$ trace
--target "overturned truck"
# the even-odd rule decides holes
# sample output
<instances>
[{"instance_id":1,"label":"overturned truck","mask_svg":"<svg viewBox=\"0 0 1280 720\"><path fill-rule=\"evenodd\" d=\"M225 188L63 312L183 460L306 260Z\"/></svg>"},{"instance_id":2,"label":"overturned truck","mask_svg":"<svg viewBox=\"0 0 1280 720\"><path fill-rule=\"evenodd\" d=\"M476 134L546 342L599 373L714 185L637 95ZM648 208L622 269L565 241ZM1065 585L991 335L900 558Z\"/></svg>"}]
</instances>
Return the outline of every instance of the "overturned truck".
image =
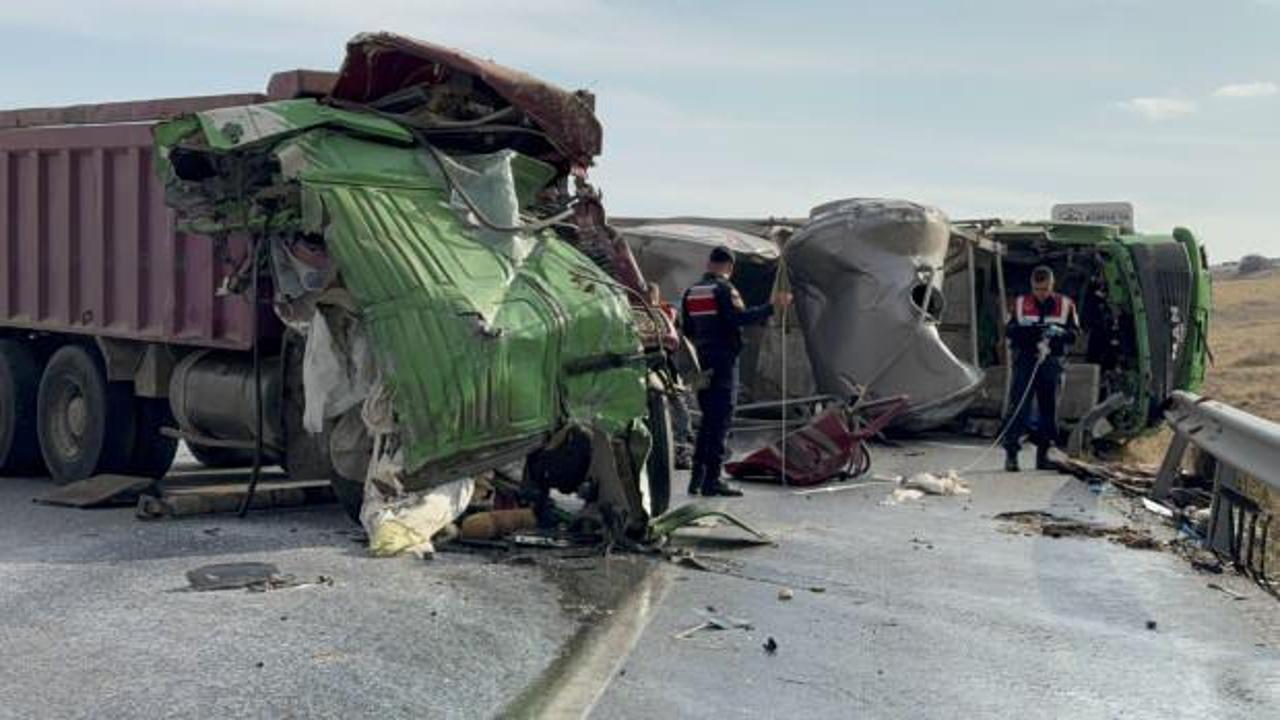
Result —
<instances>
[{"instance_id":1,"label":"overturned truck","mask_svg":"<svg viewBox=\"0 0 1280 720\"><path fill-rule=\"evenodd\" d=\"M744 292L765 296L779 269L784 267L796 295L796 322L786 327L775 317L770 327L747 336L743 359L744 400L752 404L777 403L784 394L794 402L819 393L840 397L909 395L910 409L896 420L897 427L912 430L947 426L996 435L1008 406L1008 354L1002 335L1013 296L1027 291L1032 267L1043 264L1053 268L1061 289L1081 307L1083 330L1076 346L1068 349L1059 415L1073 432L1066 440L1075 452L1124 442L1160 425L1165 402L1174 390L1197 391L1204 379L1211 300L1210 278L1204 249L1190 230L1178 227L1167 233L1135 233L1128 203L1109 203L1096 206L1121 215L1097 217L1070 211L1092 209L1097 204L1056 206L1054 221L1018 222L995 219L951 221L937 208L894 199L852 198L818 205L807 218L632 218L619 221L646 276L676 283L668 298L703 265L710 242L729 244L746 258L734 275Z\"/></svg>"},{"instance_id":2,"label":"overturned truck","mask_svg":"<svg viewBox=\"0 0 1280 720\"><path fill-rule=\"evenodd\" d=\"M260 463L280 464L293 476L331 478L336 494L355 518L369 501L383 504L505 465L525 461L523 490L544 496L551 488L582 494L602 532L635 532L666 507L671 467L666 389L672 382L665 355L674 334L664 317L645 302L645 285L626 246L609 227L586 170L600 151L601 131L588 94L567 92L524 74L444 47L387 34L354 37L339 73L307 75L323 92L191 105L178 117L154 126L154 170L171 209L174 240L193 245L218 268L206 304L234 299L240 333L232 342L186 342L176 337L97 339L92 326L56 342L44 328L12 330L30 348L61 344L77 347L90 380L62 383L98 416L139 416L143 396L155 419L132 433L131 446L168 439L167 449L145 471L162 474L178 437L197 447L252 454ZM73 469L49 463L56 478L69 481L97 472L142 470L90 446L91 460ZM74 426L74 408L63 408L64 420L44 422L46 394L40 382L41 446L45 446L44 424ZM178 300L203 288L169 287ZM31 352L36 376L48 350Z\"/></svg>"}]
</instances>

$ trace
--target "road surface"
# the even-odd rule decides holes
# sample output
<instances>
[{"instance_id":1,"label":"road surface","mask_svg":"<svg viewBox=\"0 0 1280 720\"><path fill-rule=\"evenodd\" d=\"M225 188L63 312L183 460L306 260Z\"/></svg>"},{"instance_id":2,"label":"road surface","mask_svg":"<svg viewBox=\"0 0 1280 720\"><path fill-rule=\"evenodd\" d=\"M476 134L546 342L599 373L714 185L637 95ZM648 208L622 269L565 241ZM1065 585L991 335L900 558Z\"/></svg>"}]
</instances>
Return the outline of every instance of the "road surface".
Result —
<instances>
[{"instance_id":1,"label":"road surface","mask_svg":"<svg viewBox=\"0 0 1280 720\"><path fill-rule=\"evenodd\" d=\"M685 542L714 573L638 556L527 565L474 554L442 553L433 561L368 559L337 506L257 513L243 521L225 516L142 522L128 508L82 511L33 505L30 499L48 487L45 480L6 479L0 490L0 718L201 717L476 717L571 714L605 718L702 717L891 717L1257 718L1280 712L1280 604L1240 578L1200 575L1173 553L1131 549L1100 538L1056 539L1012 531L992 515L1012 510L1040 510L1112 524L1125 523L1125 503L1069 477L1045 473L973 472L969 497L934 497L887 507L883 484L806 496L783 488L752 486L744 499L716 501L776 537L776 546L752 548L713 540L734 532L697 529ZM229 561L267 561L303 579L330 575L335 584L269 592L182 592L187 569ZM875 449L876 474L964 466L976 455L972 445L947 441ZM749 620L754 628L674 636L705 620L710 606L716 614ZM1206 586L1212 581L1246 597L1242 601ZM998 452L981 466L994 471Z\"/></svg>"}]
</instances>

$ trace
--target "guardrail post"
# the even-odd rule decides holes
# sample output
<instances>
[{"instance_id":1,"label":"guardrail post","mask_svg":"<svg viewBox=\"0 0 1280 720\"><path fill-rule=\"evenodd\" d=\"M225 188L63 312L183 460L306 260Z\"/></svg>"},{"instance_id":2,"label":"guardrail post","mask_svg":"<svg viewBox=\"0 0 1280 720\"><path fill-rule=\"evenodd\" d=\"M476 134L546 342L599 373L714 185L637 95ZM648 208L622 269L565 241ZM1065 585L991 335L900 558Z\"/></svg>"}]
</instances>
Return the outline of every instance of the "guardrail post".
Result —
<instances>
[{"instance_id":1,"label":"guardrail post","mask_svg":"<svg viewBox=\"0 0 1280 720\"><path fill-rule=\"evenodd\" d=\"M1234 514L1235 504L1223 496L1223 490L1234 491L1236 470L1225 463L1218 461L1216 467L1209 524L1206 535L1206 544L1213 550L1235 559L1235 529Z\"/></svg>"},{"instance_id":2,"label":"guardrail post","mask_svg":"<svg viewBox=\"0 0 1280 720\"><path fill-rule=\"evenodd\" d=\"M1163 502L1169 495L1172 488L1173 481L1180 476L1183 457L1189 442L1187 437L1179 432L1175 431L1153 484L1150 497L1157 502Z\"/></svg>"}]
</instances>

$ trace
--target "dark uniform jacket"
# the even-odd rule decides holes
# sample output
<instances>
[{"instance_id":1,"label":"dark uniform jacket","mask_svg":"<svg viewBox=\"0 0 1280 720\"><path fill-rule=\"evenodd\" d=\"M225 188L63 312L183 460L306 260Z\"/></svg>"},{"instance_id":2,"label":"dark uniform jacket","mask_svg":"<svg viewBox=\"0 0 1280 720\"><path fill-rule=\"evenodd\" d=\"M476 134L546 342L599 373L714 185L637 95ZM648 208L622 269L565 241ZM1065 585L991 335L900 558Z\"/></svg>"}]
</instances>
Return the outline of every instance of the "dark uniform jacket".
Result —
<instances>
[{"instance_id":1,"label":"dark uniform jacket","mask_svg":"<svg viewBox=\"0 0 1280 720\"><path fill-rule=\"evenodd\" d=\"M704 366L718 361L735 359L742 348L742 326L763 322L773 314L773 306L768 304L747 308L736 288L724 277L707 272L698 283L686 290L681 303L681 319L684 332L693 343Z\"/></svg>"},{"instance_id":2,"label":"dark uniform jacket","mask_svg":"<svg viewBox=\"0 0 1280 720\"><path fill-rule=\"evenodd\" d=\"M1054 292L1043 301L1039 301L1031 294L1019 295L1015 301L1014 312L1009 322L1006 332L1015 350L1022 356L1035 356L1036 346L1052 326L1060 329L1056 334L1049 334L1050 356L1061 357L1075 342L1079 329L1079 322L1074 302L1070 298Z\"/></svg>"}]
</instances>

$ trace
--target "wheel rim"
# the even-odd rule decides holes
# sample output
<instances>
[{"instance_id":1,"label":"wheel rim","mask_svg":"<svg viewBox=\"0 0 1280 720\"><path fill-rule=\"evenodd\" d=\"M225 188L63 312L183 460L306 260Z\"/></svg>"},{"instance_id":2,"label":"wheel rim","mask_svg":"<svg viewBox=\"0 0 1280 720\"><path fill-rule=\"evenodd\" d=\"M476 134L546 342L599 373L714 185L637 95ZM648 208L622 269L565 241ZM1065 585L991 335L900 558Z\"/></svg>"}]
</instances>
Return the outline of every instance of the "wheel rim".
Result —
<instances>
[{"instance_id":1,"label":"wheel rim","mask_svg":"<svg viewBox=\"0 0 1280 720\"><path fill-rule=\"evenodd\" d=\"M68 458L76 457L82 452L85 435L89 424L88 417L89 413L88 402L80 386L72 382L65 382L58 389L54 405L61 412L55 412L51 426L51 437L55 449L60 456Z\"/></svg>"}]
</instances>

